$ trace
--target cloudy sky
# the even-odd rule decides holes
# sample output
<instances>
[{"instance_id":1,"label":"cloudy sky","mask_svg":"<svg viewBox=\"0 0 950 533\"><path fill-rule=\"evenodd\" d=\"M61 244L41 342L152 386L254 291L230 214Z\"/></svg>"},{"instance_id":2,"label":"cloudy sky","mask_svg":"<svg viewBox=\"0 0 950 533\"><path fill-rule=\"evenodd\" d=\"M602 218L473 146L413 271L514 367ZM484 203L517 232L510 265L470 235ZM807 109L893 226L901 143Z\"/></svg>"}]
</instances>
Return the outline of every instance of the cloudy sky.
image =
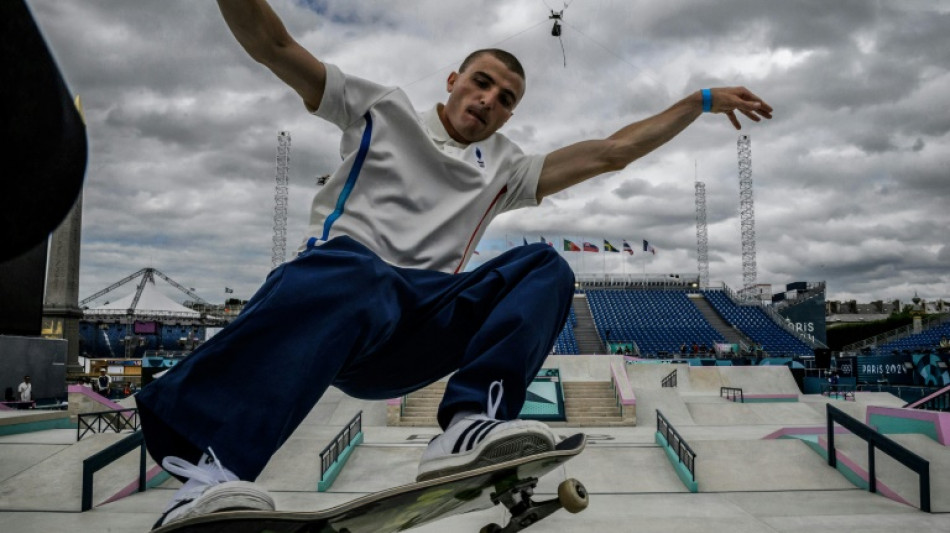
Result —
<instances>
[{"instance_id":1,"label":"cloudy sky","mask_svg":"<svg viewBox=\"0 0 950 533\"><path fill-rule=\"evenodd\" d=\"M274 0L273 4L293 35L319 58L358 76L404 87L420 110L445 99L445 79L471 49L502 47L521 57L527 71L527 95L503 131L530 153L544 153L576 141L607 136L628 123L649 116L702 87L744 84L774 106L774 119L757 124L745 120L742 132L751 136L758 281L779 288L792 281L827 281L829 299L950 298L950 3L938 1L764 0L574 0L564 10L561 42L551 35L550 8L564 9L557 0L422 0L418 1ZM84 199L80 284L81 299L144 267L153 266L212 302L222 302L226 286L248 299L271 268L275 159L278 131L292 135L287 249L291 250L303 239L317 176L330 173L338 162L338 130L307 114L296 95L242 52L211 1L27 0L73 92L82 95L91 140ZM742 283L736 132L723 115L705 115L670 143L622 171L600 177L546 199L539 208L516 211L495 219L480 247L482 259L514 242L547 240L629 241L638 251L633 257L567 253L576 270L594 273L697 273L695 179L706 185L710 280L738 289ZM656 256L641 253L644 238L657 248Z\"/></svg>"}]
</instances>

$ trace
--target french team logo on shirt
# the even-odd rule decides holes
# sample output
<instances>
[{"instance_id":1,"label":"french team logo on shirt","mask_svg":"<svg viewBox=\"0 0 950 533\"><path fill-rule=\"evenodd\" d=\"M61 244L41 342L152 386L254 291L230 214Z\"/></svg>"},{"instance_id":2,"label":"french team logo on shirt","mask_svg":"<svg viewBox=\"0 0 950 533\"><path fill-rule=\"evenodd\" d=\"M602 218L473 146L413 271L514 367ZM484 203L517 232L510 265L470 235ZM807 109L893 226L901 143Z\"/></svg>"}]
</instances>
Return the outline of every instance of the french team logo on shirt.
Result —
<instances>
[{"instance_id":1,"label":"french team logo on shirt","mask_svg":"<svg viewBox=\"0 0 950 533\"><path fill-rule=\"evenodd\" d=\"M476 162L480 168L485 168L485 162L483 158L482 153L479 147L476 147L475 150Z\"/></svg>"}]
</instances>

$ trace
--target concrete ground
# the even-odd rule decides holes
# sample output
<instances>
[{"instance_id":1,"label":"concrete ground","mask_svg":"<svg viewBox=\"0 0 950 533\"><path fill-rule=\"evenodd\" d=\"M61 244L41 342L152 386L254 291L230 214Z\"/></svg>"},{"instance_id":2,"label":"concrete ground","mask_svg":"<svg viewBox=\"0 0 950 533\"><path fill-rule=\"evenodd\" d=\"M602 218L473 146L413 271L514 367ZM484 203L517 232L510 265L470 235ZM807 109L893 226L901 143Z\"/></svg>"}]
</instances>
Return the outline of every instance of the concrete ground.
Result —
<instances>
[{"instance_id":1,"label":"concrete ground","mask_svg":"<svg viewBox=\"0 0 950 533\"><path fill-rule=\"evenodd\" d=\"M581 529L650 532L765 532L812 533L817 530L880 532L906 531L950 531L950 514L921 512L913 506L856 488L802 441L762 439L781 428L822 426L825 398L804 396L795 404L735 404L718 398L718 383L737 383L761 389L752 393L787 393L788 383L780 374L714 374L705 367L697 374L681 366L683 391L660 390L658 383L665 373L654 366L642 372L633 365L627 367L638 401L638 427L583 428L590 440L586 451L540 482L539 497L554 494L558 482L565 477L578 477L590 491L590 508L577 516L560 511L527 531L575 532ZM438 428L387 427L385 403L357 401L332 388L269 464L258 481L274 494L279 510L312 510L330 507L371 492L413 481L422 450ZM172 480L148 490L79 513L81 458L117 440L121 435L93 435L75 443L75 430L55 429L0 437L0 532L88 531L122 533L148 531L179 483ZM689 493L654 440L656 408L663 411L697 454L698 493ZM362 410L364 443L357 447L329 492L318 493L319 453L356 413ZM505 522L503 507L450 518L413 530L421 532L477 531L488 522ZM135 465L119 464L96 475L95 503L107 501L134 478ZM936 464L950 464L950 455L944 447L912 437L900 437L911 449L931 456ZM898 402L888 395L875 395L835 404L862 418L868 404L891 405ZM947 471L934 475L934 509L950 509ZM879 459L879 477L897 490L908 483L904 472ZM572 380L572 363L562 366L562 379ZM576 432L571 427L557 427L554 432L563 436ZM589 380L593 373L587 363L578 379ZM838 441L845 450L861 447L843 438ZM912 486L907 497L915 505Z\"/></svg>"}]
</instances>

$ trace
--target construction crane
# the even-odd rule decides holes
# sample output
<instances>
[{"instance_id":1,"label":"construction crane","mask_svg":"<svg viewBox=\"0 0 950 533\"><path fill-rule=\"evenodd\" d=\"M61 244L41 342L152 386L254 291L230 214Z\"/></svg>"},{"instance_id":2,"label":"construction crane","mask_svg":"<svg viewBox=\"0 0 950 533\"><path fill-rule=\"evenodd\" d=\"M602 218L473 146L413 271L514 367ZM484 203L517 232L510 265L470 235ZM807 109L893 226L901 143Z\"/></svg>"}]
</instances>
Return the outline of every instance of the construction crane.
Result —
<instances>
[{"instance_id":1,"label":"construction crane","mask_svg":"<svg viewBox=\"0 0 950 533\"><path fill-rule=\"evenodd\" d=\"M276 158L276 173L273 246L272 251L272 270L286 261L286 241L289 176L289 164L291 140L290 132L282 131L278 135L278 144Z\"/></svg>"}]
</instances>

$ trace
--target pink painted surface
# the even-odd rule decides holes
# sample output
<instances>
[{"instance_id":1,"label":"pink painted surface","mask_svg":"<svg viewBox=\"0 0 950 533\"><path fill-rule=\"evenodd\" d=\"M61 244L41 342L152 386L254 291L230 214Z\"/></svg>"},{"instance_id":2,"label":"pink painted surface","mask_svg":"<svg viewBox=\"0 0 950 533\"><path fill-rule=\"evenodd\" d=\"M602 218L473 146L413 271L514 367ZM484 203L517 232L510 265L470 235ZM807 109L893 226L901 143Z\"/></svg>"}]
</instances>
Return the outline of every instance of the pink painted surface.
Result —
<instances>
[{"instance_id":1,"label":"pink painted surface","mask_svg":"<svg viewBox=\"0 0 950 533\"><path fill-rule=\"evenodd\" d=\"M68 393L76 393L85 395L94 401L113 410L125 409L127 408L102 396L88 387L77 385L68 385Z\"/></svg>"},{"instance_id":2,"label":"pink painted surface","mask_svg":"<svg viewBox=\"0 0 950 533\"><path fill-rule=\"evenodd\" d=\"M921 399L906 406L908 408L916 408L921 405L932 399L945 393L950 392L950 385L947 386Z\"/></svg>"},{"instance_id":3,"label":"pink painted surface","mask_svg":"<svg viewBox=\"0 0 950 533\"><path fill-rule=\"evenodd\" d=\"M836 460L841 462L854 472L855 474L866 482L869 482L870 477L868 472L842 453L836 449L835 454ZM876 483L877 492L888 498L911 507L917 507L903 498L885 484L878 479ZM826 438L819 437L819 445L827 452L828 448Z\"/></svg>"},{"instance_id":4,"label":"pink painted surface","mask_svg":"<svg viewBox=\"0 0 950 533\"><path fill-rule=\"evenodd\" d=\"M620 397L620 401L622 405L636 405L636 399L631 386L630 385L628 377L623 367L618 368L617 364L611 364L611 371L612 377L615 387Z\"/></svg>"},{"instance_id":5,"label":"pink painted surface","mask_svg":"<svg viewBox=\"0 0 950 533\"><path fill-rule=\"evenodd\" d=\"M950 413L901 408L877 406L868 406L866 423L870 424L870 418L872 414L897 418L903 418L923 421L933 423L940 443L946 446L950 445Z\"/></svg>"},{"instance_id":6,"label":"pink painted surface","mask_svg":"<svg viewBox=\"0 0 950 533\"><path fill-rule=\"evenodd\" d=\"M138 481L137 479L119 491L107 500L98 505L104 505L124 498L138 491ZM162 467L157 465L156 465L146 473L146 483L163 471Z\"/></svg>"},{"instance_id":7,"label":"pink painted surface","mask_svg":"<svg viewBox=\"0 0 950 533\"><path fill-rule=\"evenodd\" d=\"M770 439L776 439L787 436L806 435L825 435L828 429L824 426L815 426L813 427L791 427L783 428L763 437L763 440ZM834 430L835 434L849 434L850 432L846 429L836 425Z\"/></svg>"}]
</instances>

